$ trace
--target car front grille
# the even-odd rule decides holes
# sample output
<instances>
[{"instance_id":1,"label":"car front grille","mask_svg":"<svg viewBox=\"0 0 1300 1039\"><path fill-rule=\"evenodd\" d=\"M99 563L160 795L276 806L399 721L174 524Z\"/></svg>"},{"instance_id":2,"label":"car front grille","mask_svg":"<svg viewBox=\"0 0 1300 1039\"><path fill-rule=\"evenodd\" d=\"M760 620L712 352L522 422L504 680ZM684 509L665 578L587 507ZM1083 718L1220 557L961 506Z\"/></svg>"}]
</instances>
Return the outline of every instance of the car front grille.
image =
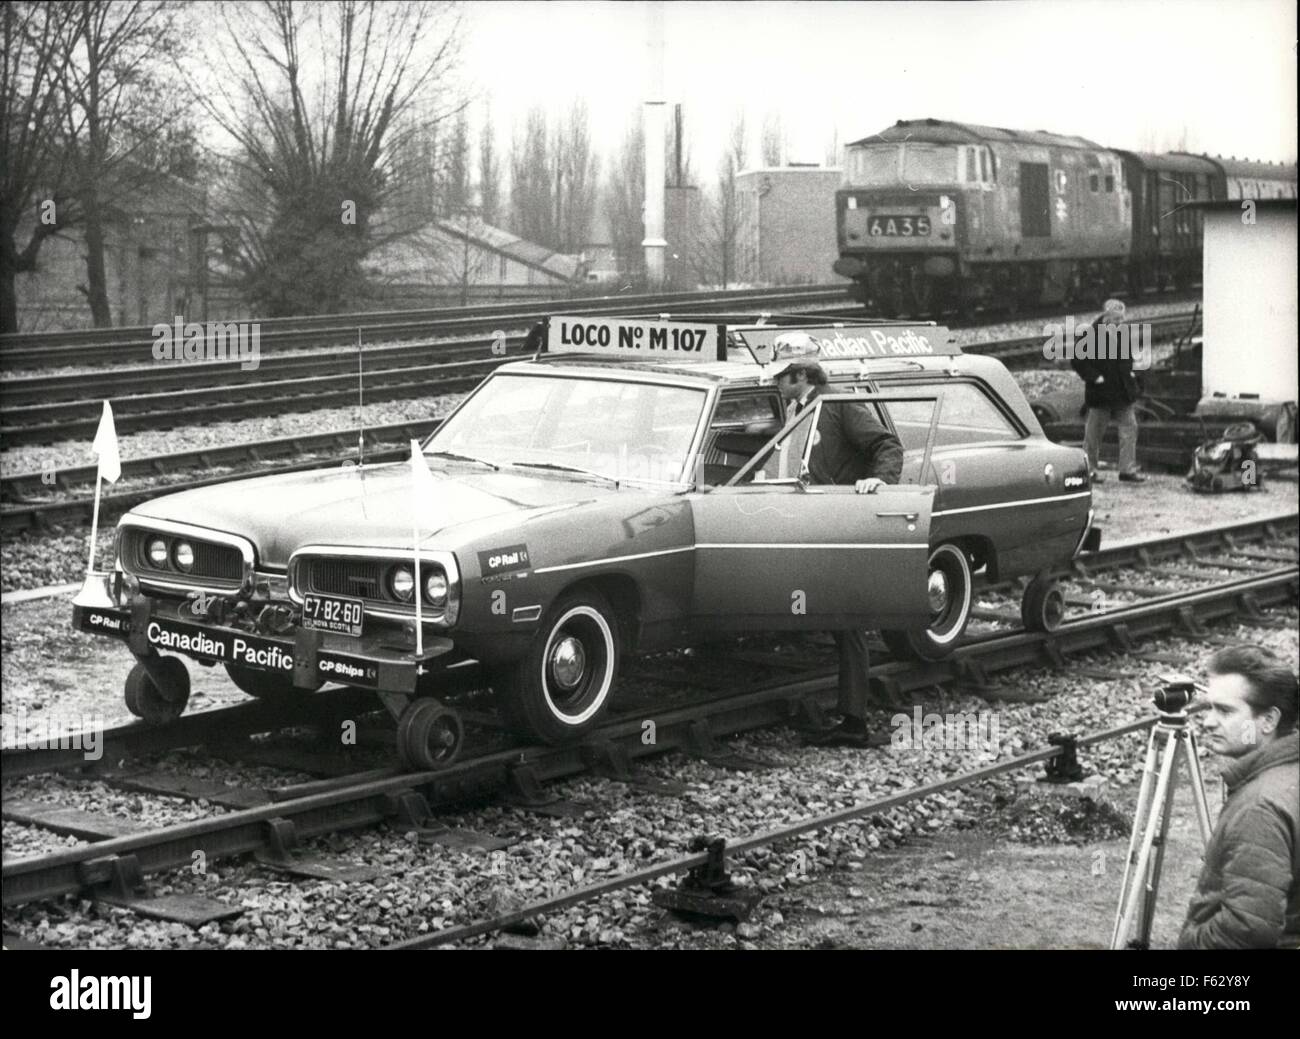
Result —
<instances>
[{"instance_id":1,"label":"car front grille","mask_svg":"<svg viewBox=\"0 0 1300 1039\"><path fill-rule=\"evenodd\" d=\"M210 584L239 586L243 583L245 562L243 555L237 547L202 541L197 538L180 536L137 528L127 528L123 532L120 556L128 572L143 578L156 577L200 586ZM174 545L181 541L187 542L193 547L194 563L190 571L182 571L172 562ZM147 544L160 537L167 544L168 562L164 567L154 566L148 558Z\"/></svg>"},{"instance_id":2,"label":"car front grille","mask_svg":"<svg viewBox=\"0 0 1300 1039\"><path fill-rule=\"evenodd\" d=\"M396 601L387 592L384 578L387 564L374 560L330 558L306 559L302 565L305 572L307 589L318 594L346 595L373 602L390 604Z\"/></svg>"}]
</instances>

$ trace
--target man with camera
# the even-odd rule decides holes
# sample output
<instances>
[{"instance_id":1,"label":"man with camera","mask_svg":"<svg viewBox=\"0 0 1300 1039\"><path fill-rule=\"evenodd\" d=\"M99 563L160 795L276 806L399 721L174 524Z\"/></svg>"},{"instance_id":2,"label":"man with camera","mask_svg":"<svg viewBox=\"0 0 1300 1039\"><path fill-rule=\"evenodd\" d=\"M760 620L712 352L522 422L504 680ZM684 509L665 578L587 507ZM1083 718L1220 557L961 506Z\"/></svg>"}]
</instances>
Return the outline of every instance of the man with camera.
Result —
<instances>
[{"instance_id":1,"label":"man with camera","mask_svg":"<svg viewBox=\"0 0 1300 1039\"><path fill-rule=\"evenodd\" d=\"M1297 820L1300 813L1300 736L1297 732L1297 677L1286 664L1264 647L1236 646L1219 650L1210 660L1205 719L1206 746L1224 758L1225 801L1206 851L1202 871L1177 945L1181 948L1300 948L1300 861L1297 857Z\"/></svg>"}]
</instances>

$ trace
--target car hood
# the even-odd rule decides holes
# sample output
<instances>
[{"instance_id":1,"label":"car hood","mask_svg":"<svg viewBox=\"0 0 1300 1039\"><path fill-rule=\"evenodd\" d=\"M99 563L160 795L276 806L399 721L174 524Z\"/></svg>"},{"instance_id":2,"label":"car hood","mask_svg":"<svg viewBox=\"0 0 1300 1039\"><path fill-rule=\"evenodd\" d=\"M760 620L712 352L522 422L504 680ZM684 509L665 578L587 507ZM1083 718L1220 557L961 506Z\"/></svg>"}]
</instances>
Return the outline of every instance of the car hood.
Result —
<instances>
[{"instance_id":1,"label":"car hood","mask_svg":"<svg viewBox=\"0 0 1300 1039\"><path fill-rule=\"evenodd\" d=\"M413 525L412 477L408 462L373 466L332 468L242 480L163 496L132 509L129 518L170 520L240 535L254 542L260 566L283 567L296 549L309 544L403 547L411 544ZM419 502L419 531L425 543L454 548L457 526L501 517L501 527L513 527L530 516L579 506L617 492L616 488L578 478L535 476L512 470L499 472L432 469L433 483L421 492Z\"/></svg>"}]
</instances>

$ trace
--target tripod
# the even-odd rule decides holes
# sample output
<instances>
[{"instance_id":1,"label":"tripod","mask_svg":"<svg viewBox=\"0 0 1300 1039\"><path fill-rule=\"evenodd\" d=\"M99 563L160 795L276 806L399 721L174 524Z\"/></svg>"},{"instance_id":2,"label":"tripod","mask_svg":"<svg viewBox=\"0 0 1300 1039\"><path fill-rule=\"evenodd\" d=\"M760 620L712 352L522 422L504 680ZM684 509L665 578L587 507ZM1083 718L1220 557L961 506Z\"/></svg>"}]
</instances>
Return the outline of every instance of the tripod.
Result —
<instances>
[{"instance_id":1,"label":"tripod","mask_svg":"<svg viewBox=\"0 0 1300 1039\"><path fill-rule=\"evenodd\" d=\"M1209 844L1211 827L1202 774L1200 768L1194 731L1190 727L1185 701L1177 710L1163 709L1150 734L1111 945L1111 949L1148 948L1167 836L1173 807L1178 758L1185 758L1203 843ZM1132 938L1128 937L1136 919L1137 931ZM1160 755L1158 772L1155 764Z\"/></svg>"}]
</instances>

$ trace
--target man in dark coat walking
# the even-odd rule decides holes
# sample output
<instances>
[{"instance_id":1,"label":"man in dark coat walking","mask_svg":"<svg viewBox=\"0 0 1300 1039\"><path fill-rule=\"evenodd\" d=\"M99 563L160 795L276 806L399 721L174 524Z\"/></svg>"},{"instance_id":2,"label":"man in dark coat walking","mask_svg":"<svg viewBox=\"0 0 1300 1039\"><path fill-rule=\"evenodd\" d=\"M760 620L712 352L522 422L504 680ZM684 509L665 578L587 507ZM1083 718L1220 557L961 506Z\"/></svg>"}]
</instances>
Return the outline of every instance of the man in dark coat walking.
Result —
<instances>
[{"instance_id":1,"label":"man in dark coat walking","mask_svg":"<svg viewBox=\"0 0 1300 1039\"><path fill-rule=\"evenodd\" d=\"M1119 350L1118 345L1125 340L1119 335L1125 319L1125 305L1119 299L1106 300L1102 314L1091 326L1092 349L1082 350L1083 344L1076 343L1071 365L1085 382L1085 403L1087 410L1085 426L1085 447L1093 482L1099 482L1098 461L1107 424L1112 418L1117 422L1119 438L1119 480L1126 482L1145 482L1145 476L1139 472L1136 459L1138 427L1134 405L1141 393L1134 371L1131 349ZM1078 356L1079 351L1091 356Z\"/></svg>"},{"instance_id":2,"label":"man in dark coat walking","mask_svg":"<svg viewBox=\"0 0 1300 1039\"><path fill-rule=\"evenodd\" d=\"M812 482L822 484L852 484L858 493L874 493L881 484L899 482L904 458L901 442L862 405L823 407L809 459L809 472ZM811 740L818 745L869 746L866 718L869 699L869 648L865 631L852 629L833 633L839 653L839 684L838 709L844 717L838 725ZM777 383L791 419L812 404L828 382L825 371L814 361L793 361L776 374Z\"/></svg>"},{"instance_id":3,"label":"man in dark coat walking","mask_svg":"<svg viewBox=\"0 0 1300 1039\"><path fill-rule=\"evenodd\" d=\"M1300 860L1297 847L1300 806L1300 736L1297 732L1297 678L1290 668L1264 647L1236 646L1219 650L1210 661L1205 728L1208 748L1228 759L1221 773L1227 794L1205 854L1202 872L1177 944L1181 948L1300 948Z\"/></svg>"}]
</instances>

